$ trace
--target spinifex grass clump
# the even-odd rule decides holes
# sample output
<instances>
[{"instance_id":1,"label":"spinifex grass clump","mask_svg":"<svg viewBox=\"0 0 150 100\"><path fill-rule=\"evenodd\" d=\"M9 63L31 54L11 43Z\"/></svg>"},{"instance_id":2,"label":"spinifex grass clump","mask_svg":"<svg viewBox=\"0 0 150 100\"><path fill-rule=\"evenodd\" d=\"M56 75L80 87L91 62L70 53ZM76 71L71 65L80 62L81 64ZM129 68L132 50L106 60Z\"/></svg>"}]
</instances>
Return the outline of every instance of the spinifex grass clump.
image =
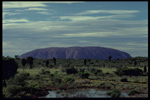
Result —
<instances>
[{"instance_id":1,"label":"spinifex grass clump","mask_svg":"<svg viewBox=\"0 0 150 100\"><path fill-rule=\"evenodd\" d=\"M120 76L126 75L131 76L139 76L143 75L143 71L141 69L137 68L130 68L124 67L126 68L118 68L116 72L115 73Z\"/></svg>"},{"instance_id":2,"label":"spinifex grass clump","mask_svg":"<svg viewBox=\"0 0 150 100\"><path fill-rule=\"evenodd\" d=\"M8 84L6 88L7 96L10 97L21 97L22 96L22 92L26 92L25 93L29 91L26 91L28 83L27 84L27 80L30 78L30 74L28 73L24 73L26 72L22 73L19 73L14 76L14 78L10 78L7 82L7 84Z\"/></svg>"},{"instance_id":3,"label":"spinifex grass clump","mask_svg":"<svg viewBox=\"0 0 150 100\"><path fill-rule=\"evenodd\" d=\"M106 95L110 95L112 98L116 98L120 97L121 93L119 90L115 89L106 93L108 94Z\"/></svg>"},{"instance_id":4,"label":"spinifex grass clump","mask_svg":"<svg viewBox=\"0 0 150 100\"><path fill-rule=\"evenodd\" d=\"M120 81L123 82L128 82L128 79L126 78L121 78Z\"/></svg>"},{"instance_id":5,"label":"spinifex grass clump","mask_svg":"<svg viewBox=\"0 0 150 100\"><path fill-rule=\"evenodd\" d=\"M129 93L129 95L139 94L140 93L136 90L130 90Z\"/></svg>"}]
</instances>

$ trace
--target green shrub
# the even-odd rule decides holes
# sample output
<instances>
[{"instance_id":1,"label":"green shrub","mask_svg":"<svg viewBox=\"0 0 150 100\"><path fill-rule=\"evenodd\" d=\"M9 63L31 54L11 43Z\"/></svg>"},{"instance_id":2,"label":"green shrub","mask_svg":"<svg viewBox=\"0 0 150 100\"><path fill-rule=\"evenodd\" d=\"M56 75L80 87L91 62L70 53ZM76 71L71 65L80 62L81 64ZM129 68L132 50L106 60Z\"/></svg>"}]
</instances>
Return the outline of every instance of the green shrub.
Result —
<instances>
[{"instance_id":1,"label":"green shrub","mask_svg":"<svg viewBox=\"0 0 150 100\"><path fill-rule=\"evenodd\" d=\"M9 97L14 97L16 95L20 92L22 91L23 87L19 85L15 85L11 84L6 87L6 92L11 96Z\"/></svg>"},{"instance_id":2,"label":"green shrub","mask_svg":"<svg viewBox=\"0 0 150 100\"><path fill-rule=\"evenodd\" d=\"M50 71L47 70L47 72L45 69L41 69L40 75L41 74L50 74Z\"/></svg>"},{"instance_id":3,"label":"green shrub","mask_svg":"<svg viewBox=\"0 0 150 100\"><path fill-rule=\"evenodd\" d=\"M73 67L68 67L70 68L66 68L66 73L69 74L76 74L77 72L77 70Z\"/></svg>"},{"instance_id":4,"label":"green shrub","mask_svg":"<svg viewBox=\"0 0 150 100\"><path fill-rule=\"evenodd\" d=\"M94 73L96 75L103 75L102 70L101 69L97 69Z\"/></svg>"},{"instance_id":5,"label":"green shrub","mask_svg":"<svg viewBox=\"0 0 150 100\"><path fill-rule=\"evenodd\" d=\"M28 73L22 72L24 73L19 73L14 76L14 78L10 78L7 83L10 84L19 85L24 86L26 84L26 80L30 78L30 74Z\"/></svg>"},{"instance_id":6,"label":"green shrub","mask_svg":"<svg viewBox=\"0 0 150 100\"><path fill-rule=\"evenodd\" d=\"M128 82L127 78L121 78L120 81L123 82Z\"/></svg>"},{"instance_id":7,"label":"green shrub","mask_svg":"<svg viewBox=\"0 0 150 100\"><path fill-rule=\"evenodd\" d=\"M81 78L84 78L82 79L87 78L88 78L90 74L88 72L84 72L81 74Z\"/></svg>"},{"instance_id":8,"label":"green shrub","mask_svg":"<svg viewBox=\"0 0 150 100\"><path fill-rule=\"evenodd\" d=\"M107 91L107 95L109 95L113 98L117 98L120 97L121 93L119 90L116 89L108 92Z\"/></svg>"},{"instance_id":9,"label":"green shrub","mask_svg":"<svg viewBox=\"0 0 150 100\"><path fill-rule=\"evenodd\" d=\"M130 90L128 94L130 95L139 94L139 92L135 90Z\"/></svg>"},{"instance_id":10,"label":"green shrub","mask_svg":"<svg viewBox=\"0 0 150 100\"><path fill-rule=\"evenodd\" d=\"M60 84L62 81L62 77L61 79L60 75L56 74L57 75L54 75L51 79L54 85L55 84Z\"/></svg>"},{"instance_id":11,"label":"green shrub","mask_svg":"<svg viewBox=\"0 0 150 100\"><path fill-rule=\"evenodd\" d=\"M80 68L79 71L81 72L83 72L87 69L83 68Z\"/></svg>"},{"instance_id":12,"label":"green shrub","mask_svg":"<svg viewBox=\"0 0 150 100\"><path fill-rule=\"evenodd\" d=\"M39 83L34 81L29 83L28 84L25 89L27 89L25 90L29 93L33 93L32 94L37 92L40 88L39 87Z\"/></svg>"},{"instance_id":13,"label":"green shrub","mask_svg":"<svg viewBox=\"0 0 150 100\"><path fill-rule=\"evenodd\" d=\"M95 74L96 75L102 75L103 74L101 69L98 69L92 68L91 67L90 72Z\"/></svg>"},{"instance_id":14,"label":"green shrub","mask_svg":"<svg viewBox=\"0 0 150 100\"><path fill-rule=\"evenodd\" d=\"M4 80L9 79L9 78L14 76L17 72L18 66L17 61L16 63L15 59L8 57L3 57L2 61L3 59L2 64L2 79Z\"/></svg>"},{"instance_id":15,"label":"green shrub","mask_svg":"<svg viewBox=\"0 0 150 100\"><path fill-rule=\"evenodd\" d=\"M14 76L14 78L10 78L7 82L7 84L8 84L6 88L7 96L12 98L13 97L19 97L23 95L24 94L20 94L24 92L27 84L27 81L25 80L29 79L30 76L29 73L22 72L24 73L19 73Z\"/></svg>"},{"instance_id":16,"label":"green shrub","mask_svg":"<svg viewBox=\"0 0 150 100\"><path fill-rule=\"evenodd\" d=\"M143 71L141 69L137 68L118 68L116 72L114 72L118 75L122 76L123 75L134 76L138 76L143 75Z\"/></svg>"},{"instance_id":17,"label":"green shrub","mask_svg":"<svg viewBox=\"0 0 150 100\"><path fill-rule=\"evenodd\" d=\"M70 76L65 76L64 78L64 82L67 83L72 83L76 80L74 79Z\"/></svg>"},{"instance_id":18,"label":"green shrub","mask_svg":"<svg viewBox=\"0 0 150 100\"><path fill-rule=\"evenodd\" d=\"M40 78L40 75L36 74L38 75L35 75L31 78L34 80L40 80L41 76Z\"/></svg>"}]
</instances>

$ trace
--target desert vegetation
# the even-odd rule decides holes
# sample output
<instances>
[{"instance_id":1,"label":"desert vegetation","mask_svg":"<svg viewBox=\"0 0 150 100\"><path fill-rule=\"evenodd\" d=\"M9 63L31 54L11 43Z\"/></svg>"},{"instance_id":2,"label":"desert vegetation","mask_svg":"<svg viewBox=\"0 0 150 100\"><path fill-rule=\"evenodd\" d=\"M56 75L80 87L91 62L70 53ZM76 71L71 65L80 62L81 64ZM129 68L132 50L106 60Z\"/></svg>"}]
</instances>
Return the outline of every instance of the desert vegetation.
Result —
<instances>
[{"instance_id":1,"label":"desert vegetation","mask_svg":"<svg viewBox=\"0 0 150 100\"><path fill-rule=\"evenodd\" d=\"M113 98L120 97L121 91L124 91L128 93L130 97L148 97L148 58L144 57L137 57L125 59L112 59L109 56L107 60L87 59L60 59L56 58L48 59L38 59L30 57L24 58L22 59L17 57L13 58L7 57L3 57L3 84L2 93L3 98L37 98L42 96L47 95L49 90L64 90L68 89L89 88L95 88L103 90L107 90L109 95Z\"/></svg>"}]
</instances>

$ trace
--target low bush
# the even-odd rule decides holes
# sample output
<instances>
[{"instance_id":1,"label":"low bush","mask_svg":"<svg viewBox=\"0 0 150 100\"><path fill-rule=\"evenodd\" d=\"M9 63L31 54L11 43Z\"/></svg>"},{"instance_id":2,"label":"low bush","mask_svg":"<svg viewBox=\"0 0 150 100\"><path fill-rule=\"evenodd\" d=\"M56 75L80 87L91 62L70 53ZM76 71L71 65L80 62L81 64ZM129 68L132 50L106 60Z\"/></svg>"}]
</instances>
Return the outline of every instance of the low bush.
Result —
<instances>
[{"instance_id":1,"label":"low bush","mask_svg":"<svg viewBox=\"0 0 150 100\"><path fill-rule=\"evenodd\" d=\"M121 93L119 90L115 89L106 93L108 94L106 95L110 95L112 98L116 98L120 97Z\"/></svg>"},{"instance_id":2,"label":"low bush","mask_svg":"<svg viewBox=\"0 0 150 100\"><path fill-rule=\"evenodd\" d=\"M62 77L59 77L61 76L57 74L55 75L51 78L51 81L54 82L52 83L56 85L61 83L62 81Z\"/></svg>"},{"instance_id":3,"label":"low bush","mask_svg":"<svg viewBox=\"0 0 150 100\"><path fill-rule=\"evenodd\" d=\"M15 97L15 95L19 94L19 91L20 93L23 89L23 87L19 85L10 84L10 86L9 84L6 88L6 92L9 94L6 94L10 97Z\"/></svg>"},{"instance_id":4,"label":"low bush","mask_svg":"<svg viewBox=\"0 0 150 100\"><path fill-rule=\"evenodd\" d=\"M39 83L34 81L29 83L28 84L25 89L27 90L25 91L29 91L27 92L34 94L40 89L39 87Z\"/></svg>"},{"instance_id":5,"label":"low bush","mask_svg":"<svg viewBox=\"0 0 150 100\"><path fill-rule=\"evenodd\" d=\"M81 74L81 78L86 79L84 78L88 78L90 74L88 72L84 72Z\"/></svg>"},{"instance_id":6,"label":"low bush","mask_svg":"<svg viewBox=\"0 0 150 100\"><path fill-rule=\"evenodd\" d=\"M65 76L64 78L64 82L67 83L72 83L76 80L74 79L70 76Z\"/></svg>"},{"instance_id":7,"label":"low bush","mask_svg":"<svg viewBox=\"0 0 150 100\"><path fill-rule=\"evenodd\" d=\"M103 75L102 70L100 69L91 68L90 71L90 72L95 74L96 75Z\"/></svg>"},{"instance_id":8,"label":"low bush","mask_svg":"<svg viewBox=\"0 0 150 100\"><path fill-rule=\"evenodd\" d=\"M124 67L126 68L118 68L116 72L114 72L118 75L122 76L122 75L135 76L139 76L143 75L143 71L141 69L137 68L128 68Z\"/></svg>"},{"instance_id":9,"label":"low bush","mask_svg":"<svg viewBox=\"0 0 150 100\"><path fill-rule=\"evenodd\" d=\"M66 68L66 73L69 74L76 74L77 72L77 70L73 67L68 67L70 68Z\"/></svg>"},{"instance_id":10,"label":"low bush","mask_svg":"<svg viewBox=\"0 0 150 100\"><path fill-rule=\"evenodd\" d=\"M14 76L14 78L10 78L7 83L10 85L11 84L24 86L26 84L26 80L30 78L30 74L28 73L22 72L24 73L19 73Z\"/></svg>"},{"instance_id":11,"label":"low bush","mask_svg":"<svg viewBox=\"0 0 150 100\"><path fill-rule=\"evenodd\" d=\"M127 78L121 78L120 81L123 82L128 82Z\"/></svg>"},{"instance_id":12,"label":"low bush","mask_svg":"<svg viewBox=\"0 0 150 100\"><path fill-rule=\"evenodd\" d=\"M40 75L41 74L50 74L50 71L46 71L45 69L41 69Z\"/></svg>"},{"instance_id":13,"label":"low bush","mask_svg":"<svg viewBox=\"0 0 150 100\"><path fill-rule=\"evenodd\" d=\"M31 78L34 80L40 80L41 76L40 78L40 75L36 74L38 75L35 75Z\"/></svg>"},{"instance_id":14,"label":"low bush","mask_svg":"<svg viewBox=\"0 0 150 100\"><path fill-rule=\"evenodd\" d=\"M130 90L128 94L130 95L139 94L139 92L135 90Z\"/></svg>"}]
</instances>

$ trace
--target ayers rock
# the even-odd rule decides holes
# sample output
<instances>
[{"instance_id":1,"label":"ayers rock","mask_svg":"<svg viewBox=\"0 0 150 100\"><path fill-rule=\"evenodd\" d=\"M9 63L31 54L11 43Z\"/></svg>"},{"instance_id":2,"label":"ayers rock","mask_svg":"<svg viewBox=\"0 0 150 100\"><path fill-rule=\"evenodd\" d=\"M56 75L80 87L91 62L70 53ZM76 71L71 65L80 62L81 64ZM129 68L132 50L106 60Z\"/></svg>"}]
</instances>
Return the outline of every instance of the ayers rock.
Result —
<instances>
[{"instance_id":1,"label":"ayers rock","mask_svg":"<svg viewBox=\"0 0 150 100\"><path fill-rule=\"evenodd\" d=\"M54 47L38 49L25 53L21 55L20 54L20 58L25 58L29 56L32 56L33 58L48 59L52 59L53 57L61 59L108 59L108 56L112 56L112 59L124 59L132 57L127 53L119 50L118 50L110 48L98 47L94 47L90 46L92 47Z\"/></svg>"}]
</instances>

